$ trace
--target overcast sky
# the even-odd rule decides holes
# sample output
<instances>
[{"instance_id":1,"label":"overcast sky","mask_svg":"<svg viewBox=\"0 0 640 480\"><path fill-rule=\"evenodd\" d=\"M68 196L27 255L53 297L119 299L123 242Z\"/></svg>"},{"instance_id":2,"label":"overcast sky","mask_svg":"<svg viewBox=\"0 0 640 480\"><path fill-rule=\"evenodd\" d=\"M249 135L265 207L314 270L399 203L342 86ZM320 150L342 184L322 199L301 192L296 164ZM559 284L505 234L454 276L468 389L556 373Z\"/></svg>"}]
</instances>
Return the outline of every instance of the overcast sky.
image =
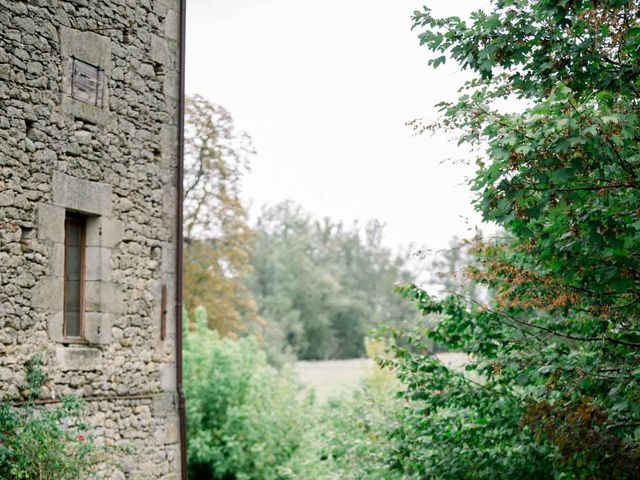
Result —
<instances>
[{"instance_id":1,"label":"overcast sky","mask_svg":"<svg viewBox=\"0 0 640 480\"><path fill-rule=\"evenodd\" d=\"M428 50L418 46L417 33L411 31L411 13L425 3L417 0L188 0L187 27L187 93L198 93L230 110L237 126L251 135L258 153L242 188L256 213L261 205L291 198L316 215L349 221L376 218L387 223L387 243L393 247L412 243L434 249L446 247L449 237L469 235L468 227L480 223L470 204L472 196L465 182L474 168L441 161L462 155L455 142L443 137L415 136L405 123L417 117L435 119L434 103L453 97L465 77L454 64L435 71L427 66ZM485 2L466 0L430 0L429 5L438 13L463 15Z\"/></svg>"}]
</instances>

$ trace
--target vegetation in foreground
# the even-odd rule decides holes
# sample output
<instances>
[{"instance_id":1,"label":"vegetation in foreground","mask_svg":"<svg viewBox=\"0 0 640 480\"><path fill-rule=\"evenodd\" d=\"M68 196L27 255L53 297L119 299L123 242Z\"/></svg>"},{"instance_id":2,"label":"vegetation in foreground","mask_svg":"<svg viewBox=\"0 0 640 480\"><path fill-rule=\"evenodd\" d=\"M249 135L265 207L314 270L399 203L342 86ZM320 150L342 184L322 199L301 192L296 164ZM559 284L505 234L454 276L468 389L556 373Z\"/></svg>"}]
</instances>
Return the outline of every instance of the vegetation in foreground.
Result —
<instances>
[{"instance_id":1,"label":"vegetation in foreground","mask_svg":"<svg viewBox=\"0 0 640 480\"><path fill-rule=\"evenodd\" d=\"M495 1L489 12L476 12L468 23L457 18L435 19L427 8L413 17L422 42L437 56L432 60L436 66L449 57L475 73L456 102L441 105L442 119L434 128L451 129L479 151L473 186L478 194L476 206L486 219L500 224L506 232L504 239L476 244L479 263L468 274L493 292L493 300L485 306L456 295L437 301L413 285L402 290L422 312L441 314L443 321L427 335L434 340L472 355L475 360L470 367L484 378L480 386L444 371L432 358L419 356L414 349L397 353L399 377L407 387L410 417L402 423L401 438L407 448L399 459L407 471L427 478L637 478L640 470L640 389L638 384L640 299L638 261L640 197L637 192L640 127L640 7L636 2L615 0L605 1ZM518 98L522 110L512 114L499 107ZM411 337L420 346L421 337Z\"/></svg>"},{"instance_id":2,"label":"vegetation in foreground","mask_svg":"<svg viewBox=\"0 0 640 480\"><path fill-rule=\"evenodd\" d=\"M317 404L312 393L303 389L289 369L278 370L268 364L266 355L253 337L245 337L238 340L224 339L208 327L205 309L197 308L191 331L185 332L185 384L188 401L188 454L190 478L265 480L288 479L312 479L322 480L354 478L387 479L393 478L385 465L387 444L385 436L400 405L393 393L398 387L389 374L380 372L371 377L354 395L333 399L326 404Z\"/></svg>"},{"instance_id":3,"label":"vegetation in foreground","mask_svg":"<svg viewBox=\"0 0 640 480\"><path fill-rule=\"evenodd\" d=\"M70 396L63 399L61 403L48 406L36 406L36 400L46 377L41 368L41 359L34 355L28 365L28 402L24 405L17 406L7 402L0 403L0 479L12 480L35 479L53 479L68 480L88 477L99 457L99 450L89 428L83 421L84 404L77 398Z\"/></svg>"}]
</instances>

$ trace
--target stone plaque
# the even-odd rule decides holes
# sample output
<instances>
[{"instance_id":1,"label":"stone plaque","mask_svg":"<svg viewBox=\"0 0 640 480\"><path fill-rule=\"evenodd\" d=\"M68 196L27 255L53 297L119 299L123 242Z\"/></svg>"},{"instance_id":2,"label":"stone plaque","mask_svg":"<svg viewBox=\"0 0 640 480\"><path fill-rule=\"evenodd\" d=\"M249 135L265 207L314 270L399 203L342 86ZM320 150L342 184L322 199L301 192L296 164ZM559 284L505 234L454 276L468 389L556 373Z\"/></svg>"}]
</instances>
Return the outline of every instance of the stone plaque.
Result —
<instances>
[{"instance_id":1,"label":"stone plaque","mask_svg":"<svg viewBox=\"0 0 640 480\"><path fill-rule=\"evenodd\" d=\"M103 96L103 71L98 67L74 58L73 61L72 87L72 96L76 99L102 108Z\"/></svg>"}]
</instances>

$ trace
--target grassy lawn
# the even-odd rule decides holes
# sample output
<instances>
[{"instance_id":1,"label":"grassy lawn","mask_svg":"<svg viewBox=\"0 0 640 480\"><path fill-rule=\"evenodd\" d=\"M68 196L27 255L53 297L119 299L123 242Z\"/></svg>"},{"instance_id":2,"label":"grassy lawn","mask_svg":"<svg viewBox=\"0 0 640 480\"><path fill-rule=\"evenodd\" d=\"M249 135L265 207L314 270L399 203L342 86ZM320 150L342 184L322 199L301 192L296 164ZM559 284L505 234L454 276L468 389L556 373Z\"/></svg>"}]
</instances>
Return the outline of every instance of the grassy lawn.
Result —
<instances>
[{"instance_id":1,"label":"grassy lawn","mask_svg":"<svg viewBox=\"0 0 640 480\"><path fill-rule=\"evenodd\" d=\"M365 359L332 360L324 361L300 361L295 364L295 371L301 383L315 390L317 399L322 403L329 398L351 392L360 385L361 381L374 371L375 365L373 360ZM445 352L436 355L444 364L453 369L461 369L464 364L466 358L464 354L453 352Z\"/></svg>"}]
</instances>

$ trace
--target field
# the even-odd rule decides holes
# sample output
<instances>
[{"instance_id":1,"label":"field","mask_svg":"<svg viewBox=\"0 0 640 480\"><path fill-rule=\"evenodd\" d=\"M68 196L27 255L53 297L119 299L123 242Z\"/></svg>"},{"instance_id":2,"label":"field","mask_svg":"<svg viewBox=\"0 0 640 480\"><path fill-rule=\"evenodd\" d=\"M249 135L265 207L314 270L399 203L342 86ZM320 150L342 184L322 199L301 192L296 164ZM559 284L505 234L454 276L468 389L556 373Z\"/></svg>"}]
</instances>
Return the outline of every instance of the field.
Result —
<instances>
[{"instance_id":1,"label":"field","mask_svg":"<svg viewBox=\"0 0 640 480\"><path fill-rule=\"evenodd\" d=\"M295 371L301 383L306 386L313 388L319 401L324 402L329 398L349 393L359 386L362 380L368 376L376 367L373 361L369 359L351 359L347 360L309 361L298 361L295 366ZM461 368L465 361L465 355L460 353L441 353L436 355L443 363L454 369Z\"/></svg>"}]
</instances>

